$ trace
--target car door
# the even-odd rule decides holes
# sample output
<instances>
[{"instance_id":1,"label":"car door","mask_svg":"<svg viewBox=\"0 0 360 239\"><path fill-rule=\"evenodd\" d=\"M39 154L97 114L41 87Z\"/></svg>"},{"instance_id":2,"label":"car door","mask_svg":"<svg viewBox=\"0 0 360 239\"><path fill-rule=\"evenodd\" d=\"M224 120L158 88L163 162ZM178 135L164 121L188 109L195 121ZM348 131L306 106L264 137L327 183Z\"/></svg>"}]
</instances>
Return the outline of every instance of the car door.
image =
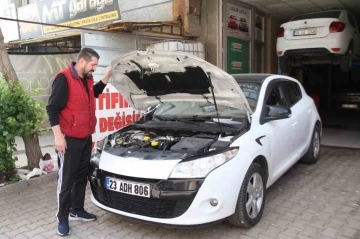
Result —
<instances>
[{"instance_id":1,"label":"car door","mask_svg":"<svg viewBox=\"0 0 360 239\"><path fill-rule=\"evenodd\" d=\"M295 145L297 134L297 123L294 117L292 115L291 117L284 119L267 122L263 124L264 130L269 138L270 143L271 157L271 161L272 167L274 174L274 178L279 177L284 171L288 162L294 157L295 151ZM283 81L278 80L269 85L267 88L264 100L264 107L269 106L281 106L288 107L288 103L285 95L281 86ZM266 116L263 109L262 113L261 118Z\"/></svg>"},{"instance_id":2,"label":"car door","mask_svg":"<svg viewBox=\"0 0 360 239\"><path fill-rule=\"evenodd\" d=\"M306 149L307 143L312 126L310 125L311 121L311 115L312 111L311 102L307 101L303 98L299 84L294 81L286 80L282 82L282 87L292 113L293 120L297 125L297 135L295 143L295 150L301 154Z\"/></svg>"}]
</instances>

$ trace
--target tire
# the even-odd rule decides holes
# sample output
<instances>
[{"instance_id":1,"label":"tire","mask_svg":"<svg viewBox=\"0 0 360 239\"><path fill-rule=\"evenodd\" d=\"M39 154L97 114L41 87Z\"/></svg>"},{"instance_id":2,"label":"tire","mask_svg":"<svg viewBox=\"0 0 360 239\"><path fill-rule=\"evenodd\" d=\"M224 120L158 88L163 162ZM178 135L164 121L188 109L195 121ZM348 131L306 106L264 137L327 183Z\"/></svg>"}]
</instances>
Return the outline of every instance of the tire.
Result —
<instances>
[{"instance_id":1,"label":"tire","mask_svg":"<svg viewBox=\"0 0 360 239\"><path fill-rule=\"evenodd\" d=\"M229 223L235 226L244 228L248 228L253 226L257 224L260 220L262 216L265 204L266 192L266 180L264 171L262 167L257 163L253 163L249 168L243 181L238 198L236 208L234 214L228 218ZM247 191L253 189L254 183L257 184L256 191L251 192ZM248 212L246 205L251 201L255 202L250 204L251 206ZM255 205L259 208L254 212L253 208ZM254 195L249 195L249 193ZM255 201L253 200L255 196Z\"/></svg>"},{"instance_id":2,"label":"tire","mask_svg":"<svg viewBox=\"0 0 360 239\"><path fill-rule=\"evenodd\" d=\"M344 72L349 72L351 70L353 63L354 54L353 52L353 48L352 43L349 47L348 51L345 55L340 57L340 70Z\"/></svg>"},{"instance_id":3,"label":"tire","mask_svg":"<svg viewBox=\"0 0 360 239\"><path fill-rule=\"evenodd\" d=\"M301 159L300 162L306 164L314 164L318 161L320 153L321 144L320 129L317 125L314 129L310 145L308 150L305 154Z\"/></svg>"}]
</instances>

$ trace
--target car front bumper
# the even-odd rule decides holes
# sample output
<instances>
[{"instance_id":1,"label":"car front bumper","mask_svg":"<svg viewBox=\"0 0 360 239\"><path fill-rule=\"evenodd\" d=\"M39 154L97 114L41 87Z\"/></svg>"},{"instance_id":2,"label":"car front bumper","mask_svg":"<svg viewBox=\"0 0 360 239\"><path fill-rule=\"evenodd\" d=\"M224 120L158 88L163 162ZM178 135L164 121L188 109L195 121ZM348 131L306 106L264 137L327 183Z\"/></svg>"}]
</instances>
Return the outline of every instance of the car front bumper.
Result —
<instances>
[{"instance_id":1,"label":"car front bumper","mask_svg":"<svg viewBox=\"0 0 360 239\"><path fill-rule=\"evenodd\" d=\"M239 168L239 161L234 158L228 162L214 170L204 179L172 179L162 180L126 177L120 175L110 174L98 169L95 174L92 167L90 171L91 199L94 204L103 209L124 216L144 221L176 226L184 226L201 225L219 221L228 217L234 213L242 181L247 171L247 167ZM121 192L110 191L105 188L104 177L109 176L133 182L151 184L151 197L147 198L120 193ZM219 203L215 206L209 202L214 198ZM237 168L240 170L233 170Z\"/></svg>"}]
</instances>

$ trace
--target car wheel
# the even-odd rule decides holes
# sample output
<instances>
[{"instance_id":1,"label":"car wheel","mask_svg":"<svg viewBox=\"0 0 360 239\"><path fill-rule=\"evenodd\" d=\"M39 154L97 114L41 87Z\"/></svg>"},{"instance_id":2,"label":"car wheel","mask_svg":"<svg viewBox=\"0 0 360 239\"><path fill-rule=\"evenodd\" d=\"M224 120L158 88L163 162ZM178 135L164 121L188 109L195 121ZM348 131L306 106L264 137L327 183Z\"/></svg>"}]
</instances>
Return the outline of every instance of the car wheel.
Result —
<instances>
[{"instance_id":1,"label":"car wheel","mask_svg":"<svg viewBox=\"0 0 360 239\"><path fill-rule=\"evenodd\" d=\"M320 133L320 129L319 127L315 127L310 145L309 144L309 148L305 155L302 157L301 162L307 164L315 164L318 160L320 154L321 142Z\"/></svg>"},{"instance_id":2,"label":"car wheel","mask_svg":"<svg viewBox=\"0 0 360 239\"><path fill-rule=\"evenodd\" d=\"M353 63L354 54L353 53L352 45L350 45L349 48L348 52L343 56L340 57L340 67L341 71L345 72L349 72L351 70Z\"/></svg>"},{"instance_id":3,"label":"car wheel","mask_svg":"<svg viewBox=\"0 0 360 239\"><path fill-rule=\"evenodd\" d=\"M253 163L249 168L243 181L238 198L236 207L235 212L228 220L231 224L239 227L248 228L253 226L257 224L260 220L262 216L265 204L265 195L266 183L265 174L263 169L258 163Z\"/></svg>"}]
</instances>

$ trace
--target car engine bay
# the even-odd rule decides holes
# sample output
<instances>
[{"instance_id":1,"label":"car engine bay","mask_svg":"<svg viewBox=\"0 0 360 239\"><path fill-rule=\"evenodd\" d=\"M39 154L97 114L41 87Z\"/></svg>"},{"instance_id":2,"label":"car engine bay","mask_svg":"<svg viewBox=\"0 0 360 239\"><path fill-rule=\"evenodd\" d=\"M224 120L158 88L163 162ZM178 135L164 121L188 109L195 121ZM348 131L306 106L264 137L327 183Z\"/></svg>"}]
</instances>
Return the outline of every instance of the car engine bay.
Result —
<instances>
[{"instance_id":1,"label":"car engine bay","mask_svg":"<svg viewBox=\"0 0 360 239\"><path fill-rule=\"evenodd\" d=\"M138 129L130 125L129 129L123 129L109 136L106 144L104 148L105 151L114 155L125 157L134 157L142 159L182 159L212 151L220 151L226 149L231 143L234 137L236 138L246 132L246 128L244 127L239 128L233 133L227 133L224 137L219 133L215 131L206 133L187 130L169 130L151 128L151 130L147 129Z\"/></svg>"}]
</instances>

